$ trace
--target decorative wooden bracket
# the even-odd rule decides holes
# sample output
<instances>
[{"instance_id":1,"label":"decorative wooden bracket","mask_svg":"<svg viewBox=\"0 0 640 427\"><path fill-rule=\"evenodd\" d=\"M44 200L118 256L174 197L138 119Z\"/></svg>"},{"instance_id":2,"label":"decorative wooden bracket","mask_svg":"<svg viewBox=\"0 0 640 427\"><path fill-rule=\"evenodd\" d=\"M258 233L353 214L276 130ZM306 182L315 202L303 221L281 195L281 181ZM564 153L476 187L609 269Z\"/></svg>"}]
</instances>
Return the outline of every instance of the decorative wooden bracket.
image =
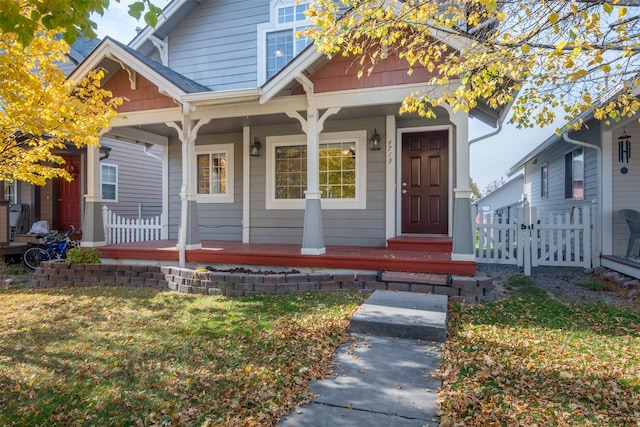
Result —
<instances>
[{"instance_id":1,"label":"decorative wooden bracket","mask_svg":"<svg viewBox=\"0 0 640 427\"><path fill-rule=\"evenodd\" d=\"M127 72L132 90L136 90L137 88L137 72L130 67L125 64L120 60L112 55L108 55L107 57L112 60L118 63L121 67L121 68Z\"/></svg>"}]
</instances>

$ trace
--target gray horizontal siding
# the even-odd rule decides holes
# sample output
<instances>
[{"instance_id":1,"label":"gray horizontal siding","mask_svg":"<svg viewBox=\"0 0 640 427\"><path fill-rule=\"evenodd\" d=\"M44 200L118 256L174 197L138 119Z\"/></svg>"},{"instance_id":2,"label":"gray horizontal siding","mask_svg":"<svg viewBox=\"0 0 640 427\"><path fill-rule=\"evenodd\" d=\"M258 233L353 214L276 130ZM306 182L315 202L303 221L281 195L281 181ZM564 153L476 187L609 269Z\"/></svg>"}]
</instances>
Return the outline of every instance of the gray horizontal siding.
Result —
<instances>
[{"instance_id":1,"label":"gray horizontal siding","mask_svg":"<svg viewBox=\"0 0 640 427\"><path fill-rule=\"evenodd\" d=\"M385 150L375 151L366 150L367 160L367 208L350 210L336 209L324 209L322 213L325 245L370 246L385 246ZM251 159L251 217L250 238L253 243L280 243L301 244L303 234L304 210L291 210L265 209L265 200L266 154ZM384 123L385 117L351 120L326 120L324 132L334 132L366 129L371 133L375 127L385 140L384 129L380 129L380 123ZM301 134L299 126L265 126L252 128L252 134L262 141L268 136L295 134Z\"/></svg>"},{"instance_id":2,"label":"gray horizontal siding","mask_svg":"<svg viewBox=\"0 0 640 427\"><path fill-rule=\"evenodd\" d=\"M269 21L269 2L264 0L250 0L240 1L226 0L222 1L206 1L196 8L193 13L173 30L169 36L169 64L172 69L214 90L236 89L256 87L257 81L257 24Z\"/></svg>"},{"instance_id":3,"label":"gray horizontal siding","mask_svg":"<svg viewBox=\"0 0 640 427\"><path fill-rule=\"evenodd\" d=\"M200 239L206 240L242 241L242 153L241 149L242 133L213 136L209 135L198 138L196 145L205 145L219 143L234 143L234 171L235 181L233 189L234 193L234 203L197 203ZM170 155L169 172L169 238L177 239L181 210L180 190L182 181L181 144L177 138L171 138L169 148Z\"/></svg>"},{"instance_id":4,"label":"gray horizontal siding","mask_svg":"<svg viewBox=\"0 0 640 427\"><path fill-rule=\"evenodd\" d=\"M592 148L584 148L585 158L585 195L584 200L565 199L565 155L579 146L560 140L536 157L537 161L535 165L531 160L525 166L525 193L531 205L550 213L567 213L574 207L590 205L592 201L598 197L597 162L597 151ZM571 135L573 139L599 145L600 135L600 126L596 123L590 124L590 128ZM540 169L546 163L548 167L548 197L541 198L541 176Z\"/></svg>"},{"instance_id":5,"label":"gray horizontal siding","mask_svg":"<svg viewBox=\"0 0 640 427\"><path fill-rule=\"evenodd\" d=\"M149 218L161 214L162 192L162 162L143 153L143 145L108 139L104 139L103 144L111 148L109 157L101 162L118 166L118 199L117 203L106 202L102 203L119 215L129 218L138 218L139 209L142 209L143 218ZM162 148L158 146L153 146L150 151L156 155L162 156Z\"/></svg>"}]
</instances>

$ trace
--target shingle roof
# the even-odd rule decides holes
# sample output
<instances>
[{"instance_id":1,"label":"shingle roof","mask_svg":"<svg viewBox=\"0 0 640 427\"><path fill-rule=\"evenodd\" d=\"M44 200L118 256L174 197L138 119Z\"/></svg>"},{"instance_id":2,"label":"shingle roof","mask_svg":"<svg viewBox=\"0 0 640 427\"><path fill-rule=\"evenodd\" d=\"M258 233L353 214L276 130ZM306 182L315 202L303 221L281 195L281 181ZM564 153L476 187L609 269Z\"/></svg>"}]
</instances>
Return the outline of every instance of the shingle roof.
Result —
<instances>
[{"instance_id":1,"label":"shingle roof","mask_svg":"<svg viewBox=\"0 0 640 427\"><path fill-rule=\"evenodd\" d=\"M163 65L127 46L107 36L104 40L109 40L123 49L147 66L151 68L186 94L206 92L211 92L211 89L192 80Z\"/></svg>"}]
</instances>

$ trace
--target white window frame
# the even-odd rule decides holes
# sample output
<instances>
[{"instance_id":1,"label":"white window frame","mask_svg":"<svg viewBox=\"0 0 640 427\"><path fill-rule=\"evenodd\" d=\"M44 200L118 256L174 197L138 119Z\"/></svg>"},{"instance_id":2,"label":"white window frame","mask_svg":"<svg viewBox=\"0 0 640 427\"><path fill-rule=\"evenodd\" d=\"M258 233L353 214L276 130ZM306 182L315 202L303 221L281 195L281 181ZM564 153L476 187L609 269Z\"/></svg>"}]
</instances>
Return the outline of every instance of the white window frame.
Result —
<instances>
[{"instance_id":1,"label":"white window frame","mask_svg":"<svg viewBox=\"0 0 640 427\"><path fill-rule=\"evenodd\" d=\"M311 25L311 23L308 19L303 21L295 21L288 23L278 24L278 11L286 7L302 5L311 3L311 1L283 0L270 0L270 22L257 25L257 85L260 86L266 82L267 78L266 65L267 67L267 46L266 39L268 33L285 30L293 30L295 34L295 29ZM295 44L296 38L294 33L294 59L300 52L295 52Z\"/></svg>"},{"instance_id":2,"label":"white window frame","mask_svg":"<svg viewBox=\"0 0 640 427\"><path fill-rule=\"evenodd\" d=\"M548 163L545 163L540 166L540 197L543 199L547 199L549 196L549 170Z\"/></svg>"},{"instance_id":3,"label":"white window frame","mask_svg":"<svg viewBox=\"0 0 640 427\"><path fill-rule=\"evenodd\" d=\"M226 194L198 194L196 189L196 201L199 203L234 203L234 143L225 143L223 144L199 145L195 145L195 159L200 154L225 154L227 164L226 187ZM193 178L197 188L197 166L194 171L195 175Z\"/></svg>"},{"instance_id":4,"label":"white window frame","mask_svg":"<svg viewBox=\"0 0 640 427\"><path fill-rule=\"evenodd\" d=\"M357 131L325 133L320 134L319 144L324 144L344 142L354 142L356 150L356 197L352 199L332 198L321 198L322 209L366 209L367 141L367 130ZM299 135L273 136L266 137L266 209L305 209L305 199L275 199L275 148L284 146L306 145L306 134Z\"/></svg>"},{"instance_id":5,"label":"white window frame","mask_svg":"<svg viewBox=\"0 0 640 427\"><path fill-rule=\"evenodd\" d=\"M12 182L6 181L4 181L4 195L6 200L9 200L10 204L17 204L18 195L17 194L18 188L17 184L17 180L13 180ZM9 193L9 189L13 189L12 190L11 194L7 194Z\"/></svg>"},{"instance_id":6,"label":"white window frame","mask_svg":"<svg viewBox=\"0 0 640 427\"><path fill-rule=\"evenodd\" d=\"M103 184L114 185L115 189L115 199L108 199L102 194L102 201L107 202L117 203L119 194L119 187L118 183L119 179L119 170L117 164L104 163L100 163L100 188L101 194ZM103 181L103 167L110 167L115 169L115 183L107 182Z\"/></svg>"}]
</instances>

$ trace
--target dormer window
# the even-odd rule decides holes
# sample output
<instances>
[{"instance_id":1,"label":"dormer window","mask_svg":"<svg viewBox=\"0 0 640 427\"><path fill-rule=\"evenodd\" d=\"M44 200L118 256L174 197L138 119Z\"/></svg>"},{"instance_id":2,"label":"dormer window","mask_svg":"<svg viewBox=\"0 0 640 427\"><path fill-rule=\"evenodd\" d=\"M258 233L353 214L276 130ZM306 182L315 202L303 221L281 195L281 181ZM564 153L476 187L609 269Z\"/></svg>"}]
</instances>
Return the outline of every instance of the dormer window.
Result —
<instances>
[{"instance_id":1,"label":"dormer window","mask_svg":"<svg viewBox=\"0 0 640 427\"><path fill-rule=\"evenodd\" d=\"M258 25L258 85L261 85L275 74L287 64L299 53L312 42L310 38L295 38L295 33L302 30L311 24L304 13L309 8L309 3L302 3L296 4L295 0L271 0L271 7L270 22Z\"/></svg>"}]
</instances>

